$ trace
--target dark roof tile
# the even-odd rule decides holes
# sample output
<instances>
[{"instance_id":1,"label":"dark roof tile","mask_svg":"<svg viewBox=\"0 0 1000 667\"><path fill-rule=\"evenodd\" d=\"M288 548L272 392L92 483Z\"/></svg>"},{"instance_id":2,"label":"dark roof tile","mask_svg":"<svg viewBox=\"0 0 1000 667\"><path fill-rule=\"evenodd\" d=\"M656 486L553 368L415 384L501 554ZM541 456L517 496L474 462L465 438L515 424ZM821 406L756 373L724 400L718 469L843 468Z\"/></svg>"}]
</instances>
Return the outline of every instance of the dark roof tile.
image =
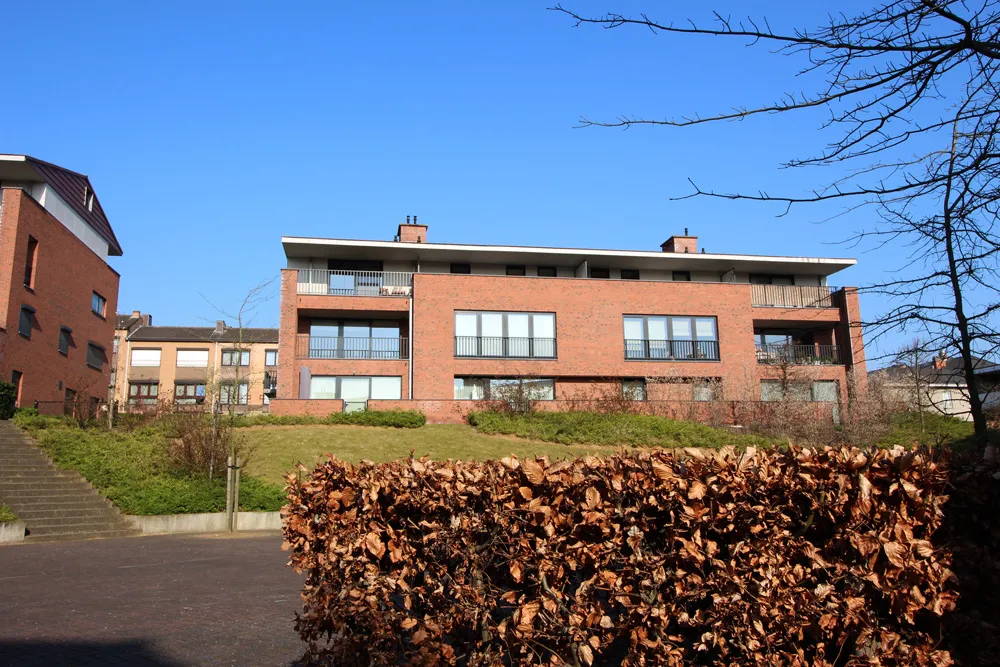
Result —
<instances>
[{"instance_id":1,"label":"dark roof tile","mask_svg":"<svg viewBox=\"0 0 1000 667\"><path fill-rule=\"evenodd\" d=\"M168 342L172 341L185 342L224 342L235 343L240 340L240 329L229 327L220 335L216 333L215 327L157 326L142 326L129 335L129 340L135 342ZM278 343L278 329L272 328L243 328L242 333L242 339L244 343Z\"/></svg>"}]
</instances>

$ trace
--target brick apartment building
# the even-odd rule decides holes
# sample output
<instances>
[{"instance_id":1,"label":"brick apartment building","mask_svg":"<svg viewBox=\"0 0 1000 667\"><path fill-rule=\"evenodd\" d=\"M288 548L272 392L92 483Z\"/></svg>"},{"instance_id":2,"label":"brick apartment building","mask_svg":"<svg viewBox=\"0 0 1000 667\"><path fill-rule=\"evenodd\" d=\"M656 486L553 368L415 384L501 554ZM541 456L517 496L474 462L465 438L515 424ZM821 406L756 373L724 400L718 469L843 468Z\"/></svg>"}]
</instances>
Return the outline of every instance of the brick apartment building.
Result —
<instances>
[{"instance_id":1,"label":"brick apartment building","mask_svg":"<svg viewBox=\"0 0 1000 667\"><path fill-rule=\"evenodd\" d=\"M287 266L282 272L279 383L271 412L325 414L345 408L417 408L434 421L457 421L480 399L490 399L517 385L543 409L566 409L587 399L616 393L653 404L775 400L794 386L794 400L813 401L833 411L846 400L850 376L865 382L865 362L856 289L829 286L828 278L857 260L704 253L691 235L672 236L658 252L429 243L427 225L401 224L394 241L376 241L283 237Z\"/></svg>"},{"instance_id":2,"label":"brick apartment building","mask_svg":"<svg viewBox=\"0 0 1000 667\"><path fill-rule=\"evenodd\" d=\"M122 249L87 176L28 156L0 154L0 378L17 386L19 405L28 406L37 401L44 412L62 412L68 403L95 403L107 400L115 314L120 275L108 265L108 256L122 256Z\"/></svg>"},{"instance_id":3,"label":"brick apartment building","mask_svg":"<svg viewBox=\"0 0 1000 667\"><path fill-rule=\"evenodd\" d=\"M219 320L214 327L152 326L152 316L135 310L129 315L119 314L116 319L114 350L114 398L120 409L133 411L160 408L211 409L215 397L224 405L232 405L238 410L259 410L268 404L276 389L278 356L278 330L271 328L234 328Z\"/></svg>"}]
</instances>

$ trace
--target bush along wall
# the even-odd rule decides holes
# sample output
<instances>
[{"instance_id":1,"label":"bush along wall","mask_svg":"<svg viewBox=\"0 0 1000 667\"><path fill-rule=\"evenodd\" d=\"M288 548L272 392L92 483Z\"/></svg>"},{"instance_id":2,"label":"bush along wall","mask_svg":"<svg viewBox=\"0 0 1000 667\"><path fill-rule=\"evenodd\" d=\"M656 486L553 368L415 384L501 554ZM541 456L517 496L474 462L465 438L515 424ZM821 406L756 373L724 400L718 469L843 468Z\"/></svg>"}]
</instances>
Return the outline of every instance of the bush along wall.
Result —
<instances>
[{"instance_id":1,"label":"bush along wall","mask_svg":"<svg viewBox=\"0 0 1000 667\"><path fill-rule=\"evenodd\" d=\"M434 463L423 458L355 466L333 459L289 479L289 503L283 511L285 546L295 570L306 573L303 610L295 623L312 659L331 665L820 665L950 665L952 660L940 641L941 617L956 605L949 552L935 547L948 480L945 452L863 451L851 448L737 453L729 446L710 456L694 449L681 456L661 451L551 463L548 459Z\"/></svg>"}]
</instances>

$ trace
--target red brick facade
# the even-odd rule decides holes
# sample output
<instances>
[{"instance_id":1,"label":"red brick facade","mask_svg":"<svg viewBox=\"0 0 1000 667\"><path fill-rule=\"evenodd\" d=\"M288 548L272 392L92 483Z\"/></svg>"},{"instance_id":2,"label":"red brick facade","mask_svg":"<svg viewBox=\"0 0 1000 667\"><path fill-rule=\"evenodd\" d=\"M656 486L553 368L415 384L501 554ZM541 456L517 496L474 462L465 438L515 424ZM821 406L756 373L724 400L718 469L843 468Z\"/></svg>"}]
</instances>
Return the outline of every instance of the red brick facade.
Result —
<instances>
[{"instance_id":1,"label":"red brick facade","mask_svg":"<svg viewBox=\"0 0 1000 667\"><path fill-rule=\"evenodd\" d=\"M114 335L114 320L118 299L119 276L113 269L30 196L18 188L3 188L0 206L0 310L4 335L0 337L0 379L10 382L14 371L22 372L20 404L29 406L36 400L49 411L60 411L68 388L76 392L78 400L88 398L107 400ZM32 288L23 285L30 236L38 241ZM35 308L30 339L21 335L18 330L22 306ZM86 364L89 342L104 347L104 358L100 371ZM58 350L61 327L71 328L69 352L65 356ZM91 306L94 291L106 299L104 317L92 313Z\"/></svg>"},{"instance_id":2,"label":"red brick facade","mask_svg":"<svg viewBox=\"0 0 1000 667\"><path fill-rule=\"evenodd\" d=\"M675 384L678 378L720 380L720 403L753 402L761 400L761 380L782 378L783 369L757 363L754 327L818 327L816 345L838 345L844 358L844 364L795 366L796 380L836 380L842 402L847 400L849 369L863 381L865 370L857 292L849 288L835 293L832 308L753 307L750 284L730 282L670 282L430 273L415 273L413 279L411 360L388 361L295 359L295 335L308 332L309 317L358 316L393 317L407 322L410 304L407 298L297 295L295 269L285 269L282 276L281 344L278 398L299 398L300 369L307 366L313 375L401 375L404 401L370 400L369 409L422 409L431 421L458 422L475 402L454 400L454 378L461 376L554 378L557 400L540 403L542 409L567 409L571 401L590 398L604 390L620 391L621 378L646 378L649 404L661 401L661 410L687 411L684 384ZM455 311L541 312L556 314L556 359L501 359L457 358L455 354ZM717 318L719 361L660 361L626 360L623 325L624 315L708 316ZM829 414L830 404L816 409ZM412 391L408 382L412 363Z\"/></svg>"}]
</instances>

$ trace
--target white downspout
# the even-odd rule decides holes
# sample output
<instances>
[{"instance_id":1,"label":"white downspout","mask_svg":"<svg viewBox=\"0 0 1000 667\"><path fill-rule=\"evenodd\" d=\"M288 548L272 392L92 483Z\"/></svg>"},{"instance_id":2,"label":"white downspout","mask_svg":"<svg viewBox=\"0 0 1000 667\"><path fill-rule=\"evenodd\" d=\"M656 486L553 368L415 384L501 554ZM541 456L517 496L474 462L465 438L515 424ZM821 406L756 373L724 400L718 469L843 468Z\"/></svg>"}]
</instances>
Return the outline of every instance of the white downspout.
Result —
<instances>
[{"instance_id":1,"label":"white downspout","mask_svg":"<svg viewBox=\"0 0 1000 667\"><path fill-rule=\"evenodd\" d=\"M411 293L409 299L409 317L408 322L409 336L408 345L409 349L408 372L409 376L408 385L408 395L410 400L413 400L413 326L413 287L411 278Z\"/></svg>"}]
</instances>

